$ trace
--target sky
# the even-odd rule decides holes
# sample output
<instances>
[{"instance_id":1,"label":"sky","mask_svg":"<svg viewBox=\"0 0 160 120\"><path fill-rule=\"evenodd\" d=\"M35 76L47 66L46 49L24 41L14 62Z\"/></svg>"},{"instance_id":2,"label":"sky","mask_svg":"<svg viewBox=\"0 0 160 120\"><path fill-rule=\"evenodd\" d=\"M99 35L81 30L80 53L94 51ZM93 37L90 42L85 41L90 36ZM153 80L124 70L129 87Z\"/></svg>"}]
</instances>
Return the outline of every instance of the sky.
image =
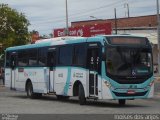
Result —
<instances>
[{"instance_id":1,"label":"sky","mask_svg":"<svg viewBox=\"0 0 160 120\"><path fill-rule=\"evenodd\" d=\"M107 19L114 18L114 8L116 8L117 12L117 18L120 18L127 17L127 8L125 4L128 3L129 5L129 12L131 17L137 16L141 16L150 15L156 14L157 10L156 9L156 0L67 0L68 6L68 11L69 27L71 24L71 22L88 20L103 19ZM53 29L61 28L65 28L66 24L66 9L65 4L66 0L0 0L0 3L4 3L9 5L11 8L15 9L19 12L24 13L26 17L29 21L31 25L30 24L29 29L30 31L34 30L38 31L41 35L47 35L53 32ZM94 16L94 19L93 17L89 16Z\"/></svg>"}]
</instances>

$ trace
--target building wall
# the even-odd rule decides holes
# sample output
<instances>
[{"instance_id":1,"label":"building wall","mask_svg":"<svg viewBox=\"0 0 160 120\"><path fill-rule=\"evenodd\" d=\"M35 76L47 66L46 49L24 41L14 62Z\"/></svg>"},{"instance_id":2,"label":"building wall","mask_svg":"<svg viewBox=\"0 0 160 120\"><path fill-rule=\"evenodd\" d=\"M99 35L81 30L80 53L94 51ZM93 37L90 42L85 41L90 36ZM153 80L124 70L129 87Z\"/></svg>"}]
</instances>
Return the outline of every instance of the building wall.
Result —
<instances>
[{"instance_id":1,"label":"building wall","mask_svg":"<svg viewBox=\"0 0 160 120\"><path fill-rule=\"evenodd\" d=\"M155 15L150 15L148 16L140 16L136 17L122 18L117 18L117 27L120 28L126 28L130 27L128 28L132 27L134 28L135 27L156 27L157 25L157 16ZM93 20L81 21L71 22L71 26L74 27L78 26L91 25L100 23L104 23L108 22L112 24L112 27L114 30L115 26L115 19L102 19L104 20L98 19L100 20Z\"/></svg>"},{"instance_id":2,"label":"building wall","mask_svg":"<svg viewBox=\"0 0 160 120\"><path fill-rule=\"evenodd\" d=\"M143 16L137 17L123 18L117 19L117 27L120 28L126 28L130 27L128 28L134 27L132 28L137 27L153 27L157 26L157 16L155 15L151 15L149 16ZM112 23L112 26L114 29L115 23L114 19L110 19L107 21Z\"/></svg>"}]
</instances>

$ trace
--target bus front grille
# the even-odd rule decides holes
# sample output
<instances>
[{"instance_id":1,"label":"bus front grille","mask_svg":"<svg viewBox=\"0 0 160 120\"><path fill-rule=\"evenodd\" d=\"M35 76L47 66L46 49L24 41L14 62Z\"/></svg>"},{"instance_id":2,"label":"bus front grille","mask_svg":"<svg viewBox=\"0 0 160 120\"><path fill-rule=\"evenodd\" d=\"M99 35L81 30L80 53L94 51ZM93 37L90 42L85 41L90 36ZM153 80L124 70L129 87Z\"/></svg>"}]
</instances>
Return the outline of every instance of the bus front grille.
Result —
<instances>
[{"instance_id":1,"label":"bus front grille","mask_svg":"<svg viewBox=\"0 0 160 120\"><path fill-rule=\"evenodd\" d=\"M145 96L148 91L144 91L146 92L138 92L134 94L123 93L113 92L116 96L121 97L126 97L139 96Z\"/></svg>"}]
</instances>

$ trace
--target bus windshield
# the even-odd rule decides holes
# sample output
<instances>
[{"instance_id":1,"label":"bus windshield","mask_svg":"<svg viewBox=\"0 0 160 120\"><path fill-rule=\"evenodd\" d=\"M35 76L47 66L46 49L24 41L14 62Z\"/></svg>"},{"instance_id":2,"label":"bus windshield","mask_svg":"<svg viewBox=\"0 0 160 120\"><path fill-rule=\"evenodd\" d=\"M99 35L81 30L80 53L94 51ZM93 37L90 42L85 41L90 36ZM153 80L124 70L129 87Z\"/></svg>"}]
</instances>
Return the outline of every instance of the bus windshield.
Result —
<instances>
[{"instance_id":1,"label":"bus windshield","mask_svg":"<svg viewBox=\"0 0 160 120\"><path fill-rule=\"evenodd\" d=\"M149 75L152 71L152 62L151 49L147 48L136 48L130 47L132 48L121 46L107 46L106 51L106 70L108 74L116 76L126 76L128 77Z\"/></svg>"}]
</instances>

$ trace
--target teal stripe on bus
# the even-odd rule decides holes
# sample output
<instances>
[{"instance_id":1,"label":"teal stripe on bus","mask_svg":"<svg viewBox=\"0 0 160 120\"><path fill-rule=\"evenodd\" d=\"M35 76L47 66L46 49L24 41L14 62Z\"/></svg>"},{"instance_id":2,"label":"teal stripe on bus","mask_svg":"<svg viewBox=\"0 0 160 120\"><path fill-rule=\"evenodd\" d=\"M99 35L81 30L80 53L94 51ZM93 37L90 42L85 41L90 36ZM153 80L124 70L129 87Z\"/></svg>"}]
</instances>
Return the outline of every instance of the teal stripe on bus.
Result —
<instances>
[{"instance_id":1,"label":"teal stripe on bus","mask_svg":"<svg viewBox=\"0 0 160 120\"><path fill-rule=\"evenodd\" d=\"M31 44L19 46L11 47L7 48L6 51L11 51L16 50L27 49L36 48L50 46L51 44L51 42L48 42L44 43L43 44L41 43L37 44L39 43L35 44Z\"/></svg>"},{"instance_id":2,"label":"teal stripe on bus","mask_svg":"<svg viewBox=\"0 0 160 120\"><path fill-rule=\"evenodd\" d=\"M71 68L69 66L68 71L66 83L64 89L64 95L67 95L68 94L69 86L71 79Z\"/></svg>"}]
</instances>

